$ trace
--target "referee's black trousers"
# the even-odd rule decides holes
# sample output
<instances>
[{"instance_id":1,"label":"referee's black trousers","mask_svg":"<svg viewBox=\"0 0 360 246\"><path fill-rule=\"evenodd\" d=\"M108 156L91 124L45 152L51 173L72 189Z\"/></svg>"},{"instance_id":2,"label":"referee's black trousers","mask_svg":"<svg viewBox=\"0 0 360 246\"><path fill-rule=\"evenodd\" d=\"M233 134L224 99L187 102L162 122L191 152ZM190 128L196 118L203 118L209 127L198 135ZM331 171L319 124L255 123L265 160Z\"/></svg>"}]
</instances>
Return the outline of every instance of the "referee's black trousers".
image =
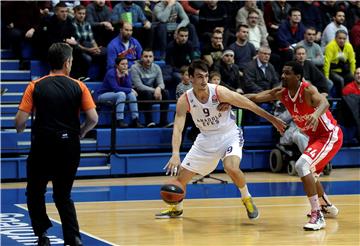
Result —
<instances>
[{"instance_id":1,"label":"referee's black trousers","mask_svg":"<svg viewBox=\"0 0 360 246\"><path fill-rule=\"evenodd\" d=\"M53 189L53 198L61 219L65 244L73 245L76 236L80 238L79 227L74 204L71 198L71 191L80 159L80 143L79 136L65 132L61 132L54 134L36 134L32 137L31 150L27 162L27 186L26 190L28 210L35 235L39 236L47 230L52 224L46 212L45 199L46 188L49 181L52 181Z\"/></svg>"}]
</instances>

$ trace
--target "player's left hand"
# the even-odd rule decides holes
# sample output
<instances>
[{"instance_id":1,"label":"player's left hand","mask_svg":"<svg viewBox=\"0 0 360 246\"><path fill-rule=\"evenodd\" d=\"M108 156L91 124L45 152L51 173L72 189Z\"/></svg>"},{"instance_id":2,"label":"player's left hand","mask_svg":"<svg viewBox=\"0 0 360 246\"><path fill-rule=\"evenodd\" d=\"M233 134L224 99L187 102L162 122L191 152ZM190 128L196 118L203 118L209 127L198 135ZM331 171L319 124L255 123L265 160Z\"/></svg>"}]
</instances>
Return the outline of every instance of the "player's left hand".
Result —
<instances>
[{"instance_id":1,"label":"player's left hand","mask_svg":"<svg viewBox=\"0 0 360 246\"><path fill-rule=\"evenodd\" d=\"M230 108L231 110L231 105L227 103L221 103L217 106L217 110L221 112L228 111Z\"/></svg>"},{"instance_id":2,"label":"player's left hand","mask_svg":"<svg viewBox=\"0 0 360 246\"><path fill-rule=\"evenodd\" d=\"M306 126L310 128L312 128L313 133L315 131L316 131L318 124L319 120L318 122L318 117L316 115L312 114L311 114L307 120L306 122Z\"/></svg>"}]
</instances>

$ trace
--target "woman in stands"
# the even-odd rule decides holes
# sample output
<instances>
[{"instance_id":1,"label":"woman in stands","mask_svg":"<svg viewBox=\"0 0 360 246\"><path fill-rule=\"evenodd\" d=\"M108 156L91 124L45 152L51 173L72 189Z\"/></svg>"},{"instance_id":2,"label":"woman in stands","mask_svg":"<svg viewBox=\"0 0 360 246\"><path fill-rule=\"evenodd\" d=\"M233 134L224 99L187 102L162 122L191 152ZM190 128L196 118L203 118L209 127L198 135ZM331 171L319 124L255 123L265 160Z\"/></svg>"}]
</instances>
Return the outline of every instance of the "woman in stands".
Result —
<instances>
[{"instance_id":1,"label":"woman in stands","mask_svg":"<svg viewBox=\"0 0 360 246\"><path fill-rule=\"evenodd\" d=\"M128 71L128 60L124 57L117 57L115 60L115 67L108 70L106 74L102 85L97 92L98 96L98 102L110 102L116 105L116 112L117 126L120 128L125 128L130 126L124 121L124 115L125 101L129 101L129 107L131 112L132 120L130 127L134 127L141 128L144 126L139 123L139 117L137 99L137 93L132 87L132 83L130 75Z\"/></svg>"}]
</instances>

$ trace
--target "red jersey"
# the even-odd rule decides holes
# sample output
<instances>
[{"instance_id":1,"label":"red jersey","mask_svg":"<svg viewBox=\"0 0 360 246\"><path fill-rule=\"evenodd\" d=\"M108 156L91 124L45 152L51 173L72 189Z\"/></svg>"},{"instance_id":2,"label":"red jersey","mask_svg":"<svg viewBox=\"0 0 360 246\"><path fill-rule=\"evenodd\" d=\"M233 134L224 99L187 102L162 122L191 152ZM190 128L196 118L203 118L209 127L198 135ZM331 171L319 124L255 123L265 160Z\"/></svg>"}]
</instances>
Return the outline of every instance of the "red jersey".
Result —
<instances>
[{"instance_id":1,"label":"red jersey","mask_svg":"<svg viewBox=\"0 0 360 246\"><path fill-rule=\"evenodd\" d=\"M284 90L280 99L290 113L294 121L301 131L307 135L311 138L320 136L327 135L332 131L333 131L337 124L337 121L333 117L330 111L328 110L322 115L319 118L319 123L316 130L312 132L312 127L306 126L307 120L312 113L317 110L311 106L307 105L305 101L304 90L307 87L311 84L305 81L302 81L298 89L298 90L293 98L291 97L287 88Z\"/></svg>"}]
</instances>

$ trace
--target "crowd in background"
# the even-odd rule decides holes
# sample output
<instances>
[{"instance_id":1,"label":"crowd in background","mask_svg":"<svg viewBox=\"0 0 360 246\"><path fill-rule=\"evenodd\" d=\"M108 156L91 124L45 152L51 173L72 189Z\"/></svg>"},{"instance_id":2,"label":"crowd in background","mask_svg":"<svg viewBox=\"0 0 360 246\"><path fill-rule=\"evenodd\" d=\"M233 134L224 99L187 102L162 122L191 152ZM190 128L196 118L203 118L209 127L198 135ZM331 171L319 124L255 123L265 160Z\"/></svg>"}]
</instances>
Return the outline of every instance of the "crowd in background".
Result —
<instances>
[{"instance_id":1,"label":"crowd in background","mask_svg":"<svg viewBox=\"0 0 360 246\"><path fill-rule=\"evenodd\" d=\"M219 76L219 83L239 93L256 93L278 86L281 82L281 72L284 63L290 60L297 60L304 67L304 79L314 84L325 96L340 97L344 88L355 83L351 88L353 94L360 94L359 90L360 79L354 75L360 60L360 1L284 1L258 1L254 0L242 1L178 1L174 0L150 1L23 1L1 2L2 20L2 46L12 48L14 54L18 58L22 69L28 69L28 59L46 59L48 47L55 42L66 42L74 48L74 60L71 74L74 78L87 77L91 66L97 66L99 71L96 80L104 80L103 87L94 95L100 100L111 100L117 103L117 118L119 127L127 127L123 113L123 101L176 99L181 87L190 88L185 69L194 59L203 59L208 65L211 71L216 71ZM144 127L138 122L137 105L130 104L133 127ZM168 104L161 104L161 117L160 126L168 126L166 114ZM146 118L146 126L150 127L155 126L151 114L147 113ZM31 46L31 57L23 55L24 44ZM139 105L141 109L148 110L151 104ZM159 66L155 61L165 61L165 65Z\"/></svg>"}]
</instances>

